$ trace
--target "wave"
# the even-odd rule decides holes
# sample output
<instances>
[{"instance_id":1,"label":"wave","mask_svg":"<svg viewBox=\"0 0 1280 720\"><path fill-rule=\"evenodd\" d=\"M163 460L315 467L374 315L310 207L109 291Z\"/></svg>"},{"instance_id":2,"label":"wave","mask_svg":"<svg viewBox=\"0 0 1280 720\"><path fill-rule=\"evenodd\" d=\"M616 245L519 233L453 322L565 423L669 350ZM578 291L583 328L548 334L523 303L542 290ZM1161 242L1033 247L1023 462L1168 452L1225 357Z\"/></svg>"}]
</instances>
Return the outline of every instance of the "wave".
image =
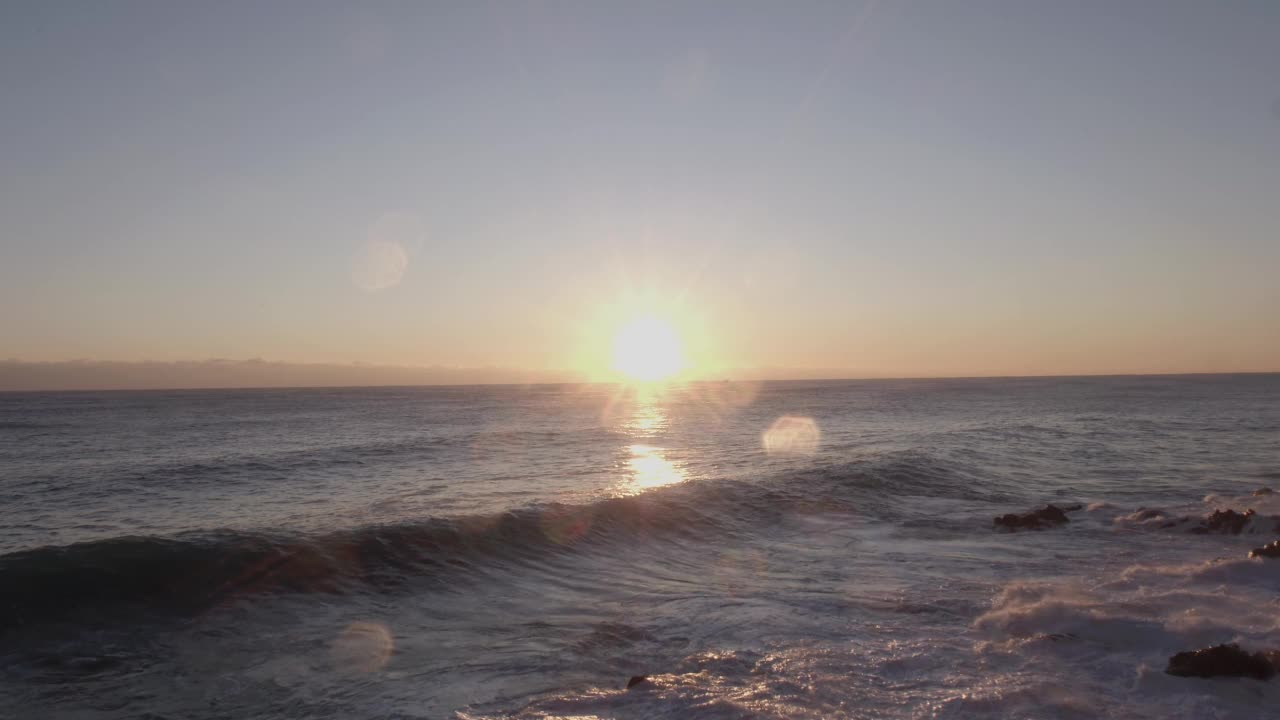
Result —
<instances>
[{"instance_id":1,"label":"wave","mask_svg":"<svg viewBox=\"0 0 1280 720\"><path fill-rule=\"evenodd\" d=\"M344 592L358 587L389 590L411 578L464 569L488 560L522 563L562 549L622 533L678 531L693 526L704 527L714 522L692 507L653 502L639 496L612 500L590 506L549 505L489 516L426 520L420 523L367 527L309 537L223 531L170 537L127 537L26 551L0 557L0 629L82 613L93 614L131 606L150 611L199 612L248 596L295 592Z\"/></svg>"},{"instance_id":2,"label":"wave","mask_svg":"<svg viewBox=\"0 0 1280 720\"><path fill-rule=\"evenodd\" d=\"M1116 653L1130 653L1158 668L1172 652L1231 641L1270 649L1280 643L1280 627L1272 607L1274 595L1280 588L1280 562L1236 558L1133 565L1111 578L1072 577L1050 581L1032 580L1010 582L993 600L991 608L975 620L972 628L991 645L1007 650L1050 643L1087 644Z\"/></svg>"},{"instance_id":3,"label":"wave","mask_svg":"<svg viewBox=\"0 0 1280 720\"><path fill-rule=\"evenodd\" d=\"M163 537L129 536L56 547L45 547L0 556L0 630L85 614L111 613L127 607L192 614L247 597L273 594L391 590L412 580L538 562L559 553L606 545L617 540L722 538L736 534L752 535L790 515L826 513L885 514L896 497L917 495L968 497L983 495L962 475L914 454L873 463L858 463L797 473L766 483L724 480L699 481L578 505L549 503L496 514L424 519L400 524L368 526L317 535L294 535L223 530Z\"/></svg>"}]
</instances>

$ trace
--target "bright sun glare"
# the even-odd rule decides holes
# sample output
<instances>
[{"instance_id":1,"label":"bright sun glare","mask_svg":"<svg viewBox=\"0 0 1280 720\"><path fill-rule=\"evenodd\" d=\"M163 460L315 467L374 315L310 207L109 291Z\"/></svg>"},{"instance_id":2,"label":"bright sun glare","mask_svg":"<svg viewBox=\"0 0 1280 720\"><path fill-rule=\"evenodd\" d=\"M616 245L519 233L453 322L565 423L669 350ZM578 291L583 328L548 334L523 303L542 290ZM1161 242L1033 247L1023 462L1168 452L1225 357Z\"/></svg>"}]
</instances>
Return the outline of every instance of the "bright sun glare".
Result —
<instances>
[{"instance_id":1,"label":"bright sun glare","mask_svg":"<svg viewBox=\"0 0 1280 720\"><path fill-rule=\"evenodd\" d=\"M679 339L670 325L652 316L643 316L633 320L618 331L613 342L613 368L633 381L652 382L667 379L679 371L683 365Z\"/></svg>"}]
</instances>

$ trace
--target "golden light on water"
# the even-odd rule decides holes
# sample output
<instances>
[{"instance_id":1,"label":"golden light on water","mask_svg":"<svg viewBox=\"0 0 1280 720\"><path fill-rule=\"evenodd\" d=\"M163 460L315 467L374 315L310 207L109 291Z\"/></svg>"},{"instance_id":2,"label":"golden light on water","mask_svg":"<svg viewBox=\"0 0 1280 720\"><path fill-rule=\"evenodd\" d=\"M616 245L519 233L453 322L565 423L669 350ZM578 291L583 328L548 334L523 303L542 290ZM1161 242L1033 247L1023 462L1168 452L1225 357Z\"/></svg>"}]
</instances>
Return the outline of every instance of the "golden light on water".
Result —
<instances>
[{"instance_id":1,"label":"golden light on water","mask_svg":"<svg viewBox=\"0 0 1280 720\"><path fill-rule=\"evenodd\" d=\"M649 436L666 430L669 423L666 413L655 401L643 401L636 404L629 418L623 425L622 430L631 436Z\"/></svg>"},{"instance_id":2,"label":"golden light on water","mask_svg":"<svg viewBox=\"0 0 1280 720\"><path fill-rule=\"evenodd\" d=\"M650 489L683 482L689 478L681 465L667 457L667 450L659 444L670 426L670 419L661 399L662 393L652 392L643 387L634 387L626 391L624 402L617 404L611 403L611 408L624 411L619 415L613 415L612 428L631 439L622 462L623 474L618 489L622 494L636 494Z\"/></svg>"},{"instance_id":3,"label":"golden light on water","mask_svg":"<svg viewBox=\"0 0 1280 720\"><path fill-rule=\"evenodd\" d=\"M629 477L630 489L636 492L681 482L686 479L684 472L676 465L667 459L662 448L640 444L634 444L629 447L630 457L627 462Z\"/></svg>"},{"instance_id":4,"label":"golden light on water","mask_svg":"<svg viewBox=\"0 0 1280 720\"><path fill-rule=\"evenodd\" d=\"M654 382L669 379L683 368L683 358L680 340L670 324L652 315L643 315L632 320L615 334L613 344L613 369L629 379L642 382Z\"/></svg>"}]
</instances>

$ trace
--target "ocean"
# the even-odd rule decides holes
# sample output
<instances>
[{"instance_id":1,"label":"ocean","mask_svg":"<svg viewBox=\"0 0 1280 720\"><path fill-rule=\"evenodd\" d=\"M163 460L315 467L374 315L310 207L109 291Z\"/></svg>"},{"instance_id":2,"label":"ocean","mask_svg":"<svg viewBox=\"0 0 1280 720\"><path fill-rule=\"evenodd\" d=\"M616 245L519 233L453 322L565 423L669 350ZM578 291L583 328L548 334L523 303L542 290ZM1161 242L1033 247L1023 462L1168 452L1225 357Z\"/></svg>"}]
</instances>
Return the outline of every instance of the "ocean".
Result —
<instances>
[{"instance_id":1,"label":"ocean","mask_svg":"<svg viewBox=\"0 0 1280 720\"><path fill-rule=\"evenodd\" d=\"M1280 514L1280 497L1252 493L1280 480L1280 375L719 383L650 388L597 385L32 393L0 393L0 718L1239 718L1280 717L1280 680L1176 678L1163 672L1170 654L1229 641L1251 650L1280 648L1280 560L1249 559L1248 550L1279 537L1265 515ZM1046 505L1081 506L1064 526L1010 533L993 527L993 517ZM1239 535L1197 532L1200 517L1223 508L1258 511Z\"/></svg>"}]
</instances>

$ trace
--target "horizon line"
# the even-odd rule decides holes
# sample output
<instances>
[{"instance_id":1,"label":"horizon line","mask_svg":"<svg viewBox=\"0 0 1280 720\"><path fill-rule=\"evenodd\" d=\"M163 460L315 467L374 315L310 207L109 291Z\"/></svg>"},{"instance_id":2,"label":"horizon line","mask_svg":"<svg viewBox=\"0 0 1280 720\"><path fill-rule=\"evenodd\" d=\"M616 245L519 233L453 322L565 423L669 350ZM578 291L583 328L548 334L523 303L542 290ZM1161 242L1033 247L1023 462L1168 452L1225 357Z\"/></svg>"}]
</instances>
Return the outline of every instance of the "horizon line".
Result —
<instances>
[{"instance_id":1,"label":"horizon line","mask_svg":"<svg viewBox=\"0 0 1280 720\"><path fill-rule=\"evenodd\" d=\"M698 379L649 382L634 382L622 380L583 380L512 382L405 383L377 383L342 385L273 385L213 386L99 387L0 389L0 394L46 393L125 392L153 392L279 390L348 390L374 388L442 388L602 386L632 385L637 386L676 386L731 383L872 382L948 380L1001 380L1070 379L1216 377L1280 375L1280 370L1251 370L1247 371L1196 371L1128 372L968 375L848 376L840 377L801 377ZM131 364L162 361L113 361ZM472 370L480 368L459 368L459 370ZM13 360L0 360L2 364ZM71 361L49 361L54 363Z\"/></svg>"}]
</instances>

